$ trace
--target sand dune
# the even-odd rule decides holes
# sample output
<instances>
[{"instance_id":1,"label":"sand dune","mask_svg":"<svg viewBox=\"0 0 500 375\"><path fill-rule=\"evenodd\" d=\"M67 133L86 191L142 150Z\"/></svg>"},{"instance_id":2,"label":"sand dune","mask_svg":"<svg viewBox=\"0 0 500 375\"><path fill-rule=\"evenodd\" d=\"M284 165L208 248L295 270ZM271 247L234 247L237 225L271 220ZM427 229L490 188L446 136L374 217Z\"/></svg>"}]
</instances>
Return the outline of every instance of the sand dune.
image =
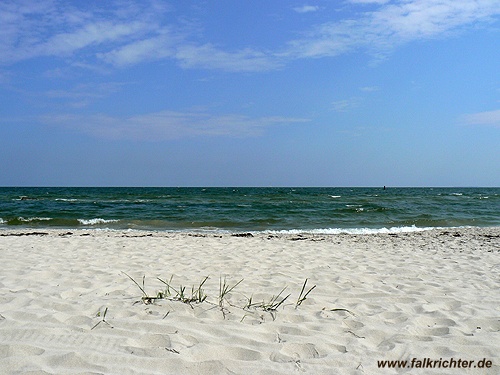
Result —
<instances>
[{"instance_id":1,"label":"sand dune","mask_svg":"<svg viewBox=\"0 0 500 375\"><path fill-rule=\"evenodd\" d=\"M357 235L278 235L256 234L251 238L226 235L126 231L4 230L0 232L0 374L284 374L297 373L320 374L500 374L500 228L464 228L397 234ZM187 299L205 277L210 276L203 286L204 301L187 303L176 300L176 291L164 299L144 301L142 291L126 275L140 284L151 298L167 288L157 278L167 281L172 277L172 285L178 292L183 285ZM423 359L474 361L470 368L378 368L378 360L407 360L409 366ZM242 280L220 304L219 287L224 278L229 287ZM317 285L298 307L296 303L306 278L306 290ZM275 305L289 294L288 298L274 310ZM251 296L253 305L246 308Z\"/></svg>"}]
</instances>

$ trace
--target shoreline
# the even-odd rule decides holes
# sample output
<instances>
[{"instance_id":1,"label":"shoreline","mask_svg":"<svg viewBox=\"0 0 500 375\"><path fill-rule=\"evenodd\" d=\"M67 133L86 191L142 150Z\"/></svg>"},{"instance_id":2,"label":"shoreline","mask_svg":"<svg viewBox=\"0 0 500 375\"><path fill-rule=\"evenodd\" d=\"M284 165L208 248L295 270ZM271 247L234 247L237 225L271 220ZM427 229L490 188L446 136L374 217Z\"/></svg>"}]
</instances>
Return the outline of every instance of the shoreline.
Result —
<instances>
[{"instance_id":1,"label":"shoreline","mask_svg":"<svg viewBox=\"0 0 500 375\"><path fill-rule=\"evenodd\" d=\"M395 374L409 369L379 369L379 360L446 359L453 358L477 362L485 358L491 362L491 367L464 369L467 374L496 374L500 369L500 279L500 227L474 228L445 228L419 232L384 234L244 234L181 233L177 232L31 228L0 230L0 260L4 265L0 278L0 368L7 374L27 373L168 374L287 374L293 371L311 374ZM148 300L142 297L154 297L166 287L158 278L168 282L171 276L174 290L185 288L186 301L207 277L202 289L204 300L184 302L172 292L168 297ZM432 370L416 368L409 372L419 374L454 374L462 370L441 368ZM223 281L231 290L220 303L220 288ZM297 301L313 286L314 288L297 307Z\"/></svg>"},{"instance_id":2,"label":"shoreline","mask_svg":"<svg viewBox=\"0 0 500 375\"><path fill-rule=\"evenodd\" d=\"M282 236L297 235L322 236L351 235L382 235L407 234L434 231L459 231L466 230L479 231L500 230L500 226L453 226L419 227L414 226L372 228L368 227L350 228L299 229L267 230L236 229L232 230L226 229L180 229L176 230L170 229L164 229L122 228L98 227L65 227L43 226L0 226L0 235L9 236L13 233L42 232L47 234L56 233L83 232L89 232L128 233L146 233L150 234L167 235L183 234L192 235L238 236L249 233L253 236L264 236L271 235Z\"/></svg>"}]
</instances>

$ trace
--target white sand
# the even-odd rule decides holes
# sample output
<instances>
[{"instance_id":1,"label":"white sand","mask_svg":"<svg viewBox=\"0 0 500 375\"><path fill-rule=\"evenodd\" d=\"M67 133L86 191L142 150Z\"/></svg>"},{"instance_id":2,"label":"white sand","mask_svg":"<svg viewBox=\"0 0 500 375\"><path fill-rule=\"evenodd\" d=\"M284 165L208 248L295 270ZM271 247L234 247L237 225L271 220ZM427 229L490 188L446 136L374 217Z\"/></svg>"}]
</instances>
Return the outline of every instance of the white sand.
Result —
<instances>
[{"instance_id":1,"label":"white sand","mask_svg":"<svg viewBox=\"0 0 500 375\"><path fill-rule=\"evenodd\" d=\"M500 228L484 229L452 229L393 235L280 236L271 238L266 234L244 239L228 235L199 237L186 234L102 231L52 231L42 230L0 230L0 374L334 374L500 374ZM206 276L211 276L203 287L208 299L201 304L162 300L147 305L141 302L141 291L123 272L128 274L141 284L144 274L146 293L153 295L164 286L156 278L168 279L173 275L173 286L186 285L186 294ZM409 360L413 358L439 360L490 360L491 368L377 369L378 360ZM283 296L292 295L273 313L258 307L242 309L251 295L255 302L268 302L286 286ZM217 305L220 275L231 285L244 278L224 303L224 313ZM298 308L294 306L306 277L316 287ZM50 233L46 235L26 235L34 232Z\"/></svg>"}]
</instances>

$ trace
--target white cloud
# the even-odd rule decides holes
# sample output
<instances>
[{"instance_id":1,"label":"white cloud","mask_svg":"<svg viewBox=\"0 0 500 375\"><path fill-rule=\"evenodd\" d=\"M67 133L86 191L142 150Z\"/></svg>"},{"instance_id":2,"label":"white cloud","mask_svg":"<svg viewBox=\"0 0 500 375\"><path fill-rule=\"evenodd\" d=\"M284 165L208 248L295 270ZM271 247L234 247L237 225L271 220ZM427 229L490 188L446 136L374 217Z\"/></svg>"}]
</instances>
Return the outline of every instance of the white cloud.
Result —
<instances>
[{"instance_id":1,"label":"white cloud","mask_svg":"<svg viewBox=\"0 0 500 375\"><path fill-rule=\"evenodd\" d=\"M380 90L380 87L376 86L364 86L366 87L361 87L360 90L364 92L375 92Z\"/></svg>"},{"instance_id":2,"label":"white cloud","mask_svg":"<svg viewBox=\"0 0 500 375\"><path fill-rule=\"evenodd\" d=\"M45 116L41 118L42 122L48 125L62 127L91 135L99 138L114 139L147 140L167 140L187 137L206 136L225 136L238 137L257 136L270 126L310 121L302 118L289 118L276 116L255 118L237 114L219 115L196 111L186 112L162 111L126 118L122 118L99 114L86 116L82 115L63 115Z\"/></svg>"},{"instance_id":3,"label":"white cloud","mask_svg":"<svg viewBox=\"0 0 500 375\"><path fill-rule=\"evenodd\" d=\"M294 7L293 10L298 13L304 13L315 12L319 10L320 8L319 6L303 5L305 6L298 7Z\"/></svg>"},{"instance_id":4,"label":"white cloud","mask_svg":"<svg viewBox=\"0 0 500 375\"><path fill-rule=\"evenodd\" d=\"M229 71L260 71L274 69L281 66L272 54L249 48L243 48L232 51L228 51L211 43L198 43L191 40L191 27L172 23L164 24L170 20L165 15L168 10L151 1L138 4L133 3L117 8L112 3L106 7L85 12L58 2L41 2L39 6L22 7L20 3L6 1L0 5L0 63L11 64L23 60L44 56L60 57L70 61L71 65L94 68L101 63L116 67L120 67L163 59L175 59L181 67L190 68L219 69Z\"/></svg>"},{"instance_id":5,"label":"white cloud","mask_svg":"<svg viewBox=\"0 0 500 375\"><path fill-rule=\"evenodd\" d=\"M163 34L158 36L136 41L130 43L119 47L111 51L103 53L98 53L97 57L110 64L117 66L122 66L131 65L147 61L156 60L173 56L175 52L173 47L174 43L173 38L168 35Z\"/></svg>"},{"instance_id":6,"label":"white cloud","mask_svg":"<svg viewBox=\"0 0 500 375\"><path fill-rule=\"evenodd\" d=\"M87 12L74 8L68 2L44 1L37 2L28 0L21 2L6 1L0 5L0 61L7 64L14 63L18 61L41 56L67 57L82 51L89 47L93 47L97 50L102 49L107 49L117 43L122 43L156 32L158 25L151 18L151 13L148 9L147 4L141 9L137 9L135 16L123 19L117 16L113 10L96 9Z\"/></svg>"},{"instance_id":7,"label":"white cloud","mask_svg":"<svg viewBox=\"0 0 500 375\"><path fill-rule=\"evenodd\" d=\"M136 34L141 31L145 30L147 26L140 22L131 23L124 24L108 22L96 22L87 24L83 27L71 33L63 33L55 35L46 42L38 45L35 52L40 55L47 55L62 56L70 54L92 45L99 45L108 42L114 42L119 40Z\"/></svg>"},{"instance_id":8,"label":"white cloud","mask_svg":"<svg viewBox=\"0 0 500 375\"><path fill-rule=\"evenodd\" d=\"M359 4L385 4L389 2L391 0L349 0L350 3Z\"/></svg>"},{"instance_id":9,"label":"white cloud","mask_svg":"<svg viewBox=\"0 0 500 375\"><path fill-rule=\"evenodd\" d=\"M147 61L152 61L167 58L176 59L180 66L186 68L193 68L216 69L235 72L264 71L274 69L280 66L278 60L272 56L259 51L248 48L231 52L225 51L209 43L202 45L185 41L182 37L173 35L165 31L161 35L146 39L139 40L122 46L106 53L99 53L97 56L105 62L118 66L123 66L135 64Z\"/></svg>"},{"instance_id":10,"label":"white cloud","mask_svg":"<svg viewBox=\"0 0 500 375\"><path fill-rule=\"evenodd\" d=\"M259 51L253 50L248 48L234 52L227 52L217 48L211 44L197 45L193 44L191 45L187 45L179 46L177 51L175 57L183 67L190 68L199 68L220 69L228 71L263 71L277 68L281 65L277 60Z\"/></svg>"},{"instance_id":11,"label":"white cloud","mask_svg":"<svg viewBox=\"0 0 500 375\"><path fill-rule=\"evenodd\" d=\"M376 10L363 13L360 18L352 19L346 19L335 22L324 23L314 28L302 38L290 41L288 55L304 58L309 57L335 56L359 48L365 48L376 54L384 53L401 44L420 39L439 37L462 28L475 25L480 22L488 22L500 14L500 2L488 0L401 0L388 3L379 2Z\"/></svg>"},{"instance_id":12,"label":"white cloud","mask_svg":"<svg viewBox=\"0 0 500 375\"><path fill-rule=\"evenodd\" d=\"M490 125L500 127L500 110L494 110L490 111L464 115L463 118L464 122L471 125Z\"/></svg>"},{"instance_id":13,"label":"white cloud","mask_svg":"<svg viewBox=\"0 0 500 375\"><path fill-rule=\"evenodd\" d=\"M89 6L84 2L69 2L54 0L39 1L31 0L2 0L0 4L0 64L9 65L23 60L44 56L60 57L71 66L97 66L120 67L163 59L175 59L181 67L190 68L217 69L236 72L263 71L279 68L288 60L299 58L314 58L339 55L362 48L377 56L385 56L393 47L419 39L436 38L479 23L491 21L500 14L500 1L482 0L351 0L344 2L355 9L371 9L354 16L314 26L300 38L289 41L282 50L271 51L256 47L240 47L229 50L213 41L200 41L199 36L205 37L199 28L195 33L189 23L169 16L169 9L163 3L152 0L140 2L106 2L105 6ZM301 13L320 11L320 6L304 5L292 9ZM359 4L370 4L370 8L360 8Z\"/></svg>"},{"instance_id":14,"label":"white cloud","mask_svg":"<svg viewBox=\"0 0 500 375\"><path fill-rule=\"evenodd\" d=\"M361 98L357 97L353 97L348 99L336 101L331 103L331 109L336 112L346 112L355 108L359 107L359 106L361 102Z\"/></svg>"}]
</instances>

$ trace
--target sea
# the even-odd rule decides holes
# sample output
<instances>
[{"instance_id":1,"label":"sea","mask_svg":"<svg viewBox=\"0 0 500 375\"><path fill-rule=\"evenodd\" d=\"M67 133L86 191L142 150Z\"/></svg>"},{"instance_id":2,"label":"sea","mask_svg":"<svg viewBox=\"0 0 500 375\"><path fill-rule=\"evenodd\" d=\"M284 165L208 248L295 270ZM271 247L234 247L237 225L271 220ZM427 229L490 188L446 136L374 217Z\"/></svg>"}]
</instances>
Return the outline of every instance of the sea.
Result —
<instances>
[{"instance_id":1,"label":"sea","mask_svg":"<svg viewBox=\"0 0 500 375\"><path fill-rule=\"evenodd\" d=\"M435 228L482 227L500 226L500 188L460 188L332 187L311 188L295 187L83 187L0 187L0 229L33 228L95 229L104 230L135 230L230 233L248 232L337 234L391 233L420 231Z\"/></svg>"}]
</instances>

